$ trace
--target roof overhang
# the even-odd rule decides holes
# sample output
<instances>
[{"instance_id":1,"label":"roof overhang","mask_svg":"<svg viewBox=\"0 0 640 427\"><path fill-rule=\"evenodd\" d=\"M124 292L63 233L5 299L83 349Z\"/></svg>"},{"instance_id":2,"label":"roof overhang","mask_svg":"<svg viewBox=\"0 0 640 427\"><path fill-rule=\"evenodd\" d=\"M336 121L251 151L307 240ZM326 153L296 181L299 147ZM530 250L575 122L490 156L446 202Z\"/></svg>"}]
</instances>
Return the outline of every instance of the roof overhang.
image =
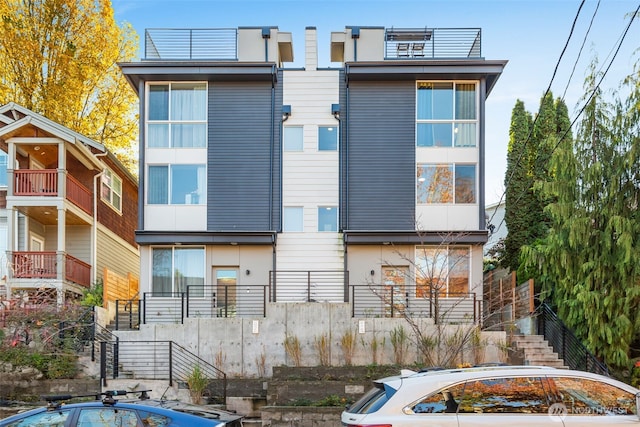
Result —
<instances>
[{"instance_id":1,"label":"roof overhang","mask_svg":"<svg viewBox=\"0 0 640 427\"><path fill-rule=\"evenodd\" d=\"M386 62L353 62L345 64L345 74L347 81L368 80L406 80L437 79L450 80L454 79L465 80L485 79L487 96L489 94L497 81L508 61L504 60L472 60L468 59L454 60L414 60Z\"/></svg>"},{"instance_id":2,"label":"roof overhang","mask_svg":"<svg viewBox=\"0 0 640 427\"><path fill-rule=\"evenodd\" d=\"M176 245L187 244L194 245L198 244L205 245L271 245L276 243L276 231L243 231L239 232L209 231L201 232L203 231L180 231L174 232L137 230L135 233L136 237L136 242L141 245Z\"/></svg>"},{"instance_id":3,"label":"roof overhang","mask_svg":"<svg viewBox=\"0 0 640 427\"><path fill-rule=\"evenodd\" d=\"M346 245L396 245L407 244L412 245L453 244L465 244L480 245L486 243L488 239L488 231L484 230L470 231L401 231L347 230L343 232L344 236L344 241Z\"/></svg>"},{"instance_id":4,"label":"roof overhang","mask_svg":"<svg viewBox=\"0 0 640 427\"><path fill-rule=\"evenodd\" d=\"M272 63L248 63L203 61L205 62L183 61L170 62L164 61L145 61L143 62L118 63L126 79L138 94L139 82L150 81L174 81L178 80L191 81L277 81L277 66Z\"/></svg>"}]
</instances>

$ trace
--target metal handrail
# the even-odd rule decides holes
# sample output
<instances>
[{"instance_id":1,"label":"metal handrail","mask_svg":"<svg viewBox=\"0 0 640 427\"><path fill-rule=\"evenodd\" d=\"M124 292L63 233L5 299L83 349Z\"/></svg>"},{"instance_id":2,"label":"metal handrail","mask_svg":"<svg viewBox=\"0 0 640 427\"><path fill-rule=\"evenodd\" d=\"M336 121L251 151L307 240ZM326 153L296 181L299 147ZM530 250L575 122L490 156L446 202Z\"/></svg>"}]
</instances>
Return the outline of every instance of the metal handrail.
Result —
<instances>
[{"instance_id":1,"label":"metal handrail","mask_svg":"<svg viewBox=\"0 0 640 427\"><path fill-rule=\"evenodd\" d=\"M606 364L597 359L565 324L561 320L548 304L542 303L539 308L539 312L537 318L538 334L543 335L568 368L606 375L609 376L609 369Z\"/></svg>"},{"instance_id":2,"label":"metal handrail","mask_svg":"<svg viewBox=\"0 0 640 427\"><path fill-rule=\"evenodd\" d=\"M108 376L114 379L133 376L137 379L167 380L172 387L174 382L187 383L196 366L209 381L207 389L210 395L210 403L222 403L226 402L227 384L227 375L221 370L173 341L131 341L118 340L101 342L101 353L100 366L101 378L105 384Z\"/></svg>"}]
</instances>

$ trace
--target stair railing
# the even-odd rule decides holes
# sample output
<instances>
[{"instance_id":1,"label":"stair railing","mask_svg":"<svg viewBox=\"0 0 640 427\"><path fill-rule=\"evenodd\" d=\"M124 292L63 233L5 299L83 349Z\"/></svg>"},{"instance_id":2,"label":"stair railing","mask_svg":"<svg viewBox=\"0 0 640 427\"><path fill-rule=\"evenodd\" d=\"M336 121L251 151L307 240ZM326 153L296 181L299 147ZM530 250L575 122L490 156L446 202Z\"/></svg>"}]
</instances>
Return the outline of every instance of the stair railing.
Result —
<instances>
[{"instance_id":1,"label":"stair railing","mask_svg":"<svg viewBox=\"0 0 640 427\"><path fill-rule=\"evenodd\" d=\"M609 376L609 370L606 364L597 359L564 323L546 303L542 303L538 309L537 323L538 333L544 336L554 350L569 368L579 370L600 374Z\"/></svg>"},{"instance_id":2,"label":"stair railing","mask_svg":"<svg viewBox=\"0 0 640 427\"><path fill-rule=\"evenodd\" d=\"M227 381L225 373L208 362L173 341L130 341L116 340L101 342L100 372L105 386L107 377L115 379L120 378L134 377L138 379L161 380L168 380L170 387L176 382L180 384L186 384L197 365L201 374L208 379L209 403L224 403L226 399Z\"/></svg>"},{"instance_id":3,"label":"stair railing","mask_svg":"<svg viewBox=\"0 0 640 427\"><path fill-rule=\"evenodd\" d=\"M141 315L140 311L141 307L141 303L137 293L133 298L126 300L115 300L116 307L115 322L115 330L121 330L120 320L121 314L124 314L127 319L127 324L121 327L131 330L139 329L139 326L141 322Z\"/></svg>"}]
</instances>

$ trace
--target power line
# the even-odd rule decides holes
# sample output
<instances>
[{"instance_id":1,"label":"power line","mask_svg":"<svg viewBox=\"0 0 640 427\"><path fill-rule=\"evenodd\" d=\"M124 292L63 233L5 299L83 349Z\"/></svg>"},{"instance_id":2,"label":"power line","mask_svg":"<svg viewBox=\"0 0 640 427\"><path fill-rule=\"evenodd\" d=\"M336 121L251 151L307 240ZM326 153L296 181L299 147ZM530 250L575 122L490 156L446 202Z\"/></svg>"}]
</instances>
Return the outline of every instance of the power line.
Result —
<instances>
[{"instance_id":1,"label":"power line","mask_svg":"<svg viewBox=\"0 0 640 427\"><path fill-rule=\"evenodd\" d=\"M640 8L640 3L637 8L629 20L629 22L616 43L613 55L595 87L591 91L589 96L576 116L571 122L570 126L564 131L549 154L552 155L580 117L595 95L599 89L601 84L606 76L616 58L632 24L636 16L639 16ZM499 229L504 221L504 217L496 228ZM501 203L502 199L506 193L505 189L499 203ZM489 221L489 222L494 218L495 211ZM530 139L528 138L525 143Z\"/></svg>"}]
</instances>

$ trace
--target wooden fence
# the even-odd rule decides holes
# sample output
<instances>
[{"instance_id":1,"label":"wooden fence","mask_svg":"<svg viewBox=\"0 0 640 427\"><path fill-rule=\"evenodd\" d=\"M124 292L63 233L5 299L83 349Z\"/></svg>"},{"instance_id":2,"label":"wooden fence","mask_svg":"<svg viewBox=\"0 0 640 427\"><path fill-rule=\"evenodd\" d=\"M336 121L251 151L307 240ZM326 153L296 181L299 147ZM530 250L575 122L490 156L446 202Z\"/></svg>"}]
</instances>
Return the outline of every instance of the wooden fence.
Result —
<instances>
[{"instance_id":1,"label":"wooden fence","mask_svg":"<svg viewBox=\"0 0 640 427\"><path fill-rule=\"evenodd\" d=\"M128 273L126 277L118 274L105 267L103 274L103 306L106 307L108 302L114 302L117 300L129 300L135 298L139 291L139 278L130 273Z\"/></svg>"},{"instance_id":2,"label":"wooden fence","mask_svg":"<svg viewBox=\"0 0 640 427\"><path fill-rule=\"evenodd\" d=\"M505 324L509 324L518 319L524 318L532 314L535 310L534 295L534 280L530 279L519 285L516 284L516 274L502 269L496 269L485 274L484 279L485 320L484 322L485 328L492 329L503 329Z\"/></svg>"}]
</instances>

